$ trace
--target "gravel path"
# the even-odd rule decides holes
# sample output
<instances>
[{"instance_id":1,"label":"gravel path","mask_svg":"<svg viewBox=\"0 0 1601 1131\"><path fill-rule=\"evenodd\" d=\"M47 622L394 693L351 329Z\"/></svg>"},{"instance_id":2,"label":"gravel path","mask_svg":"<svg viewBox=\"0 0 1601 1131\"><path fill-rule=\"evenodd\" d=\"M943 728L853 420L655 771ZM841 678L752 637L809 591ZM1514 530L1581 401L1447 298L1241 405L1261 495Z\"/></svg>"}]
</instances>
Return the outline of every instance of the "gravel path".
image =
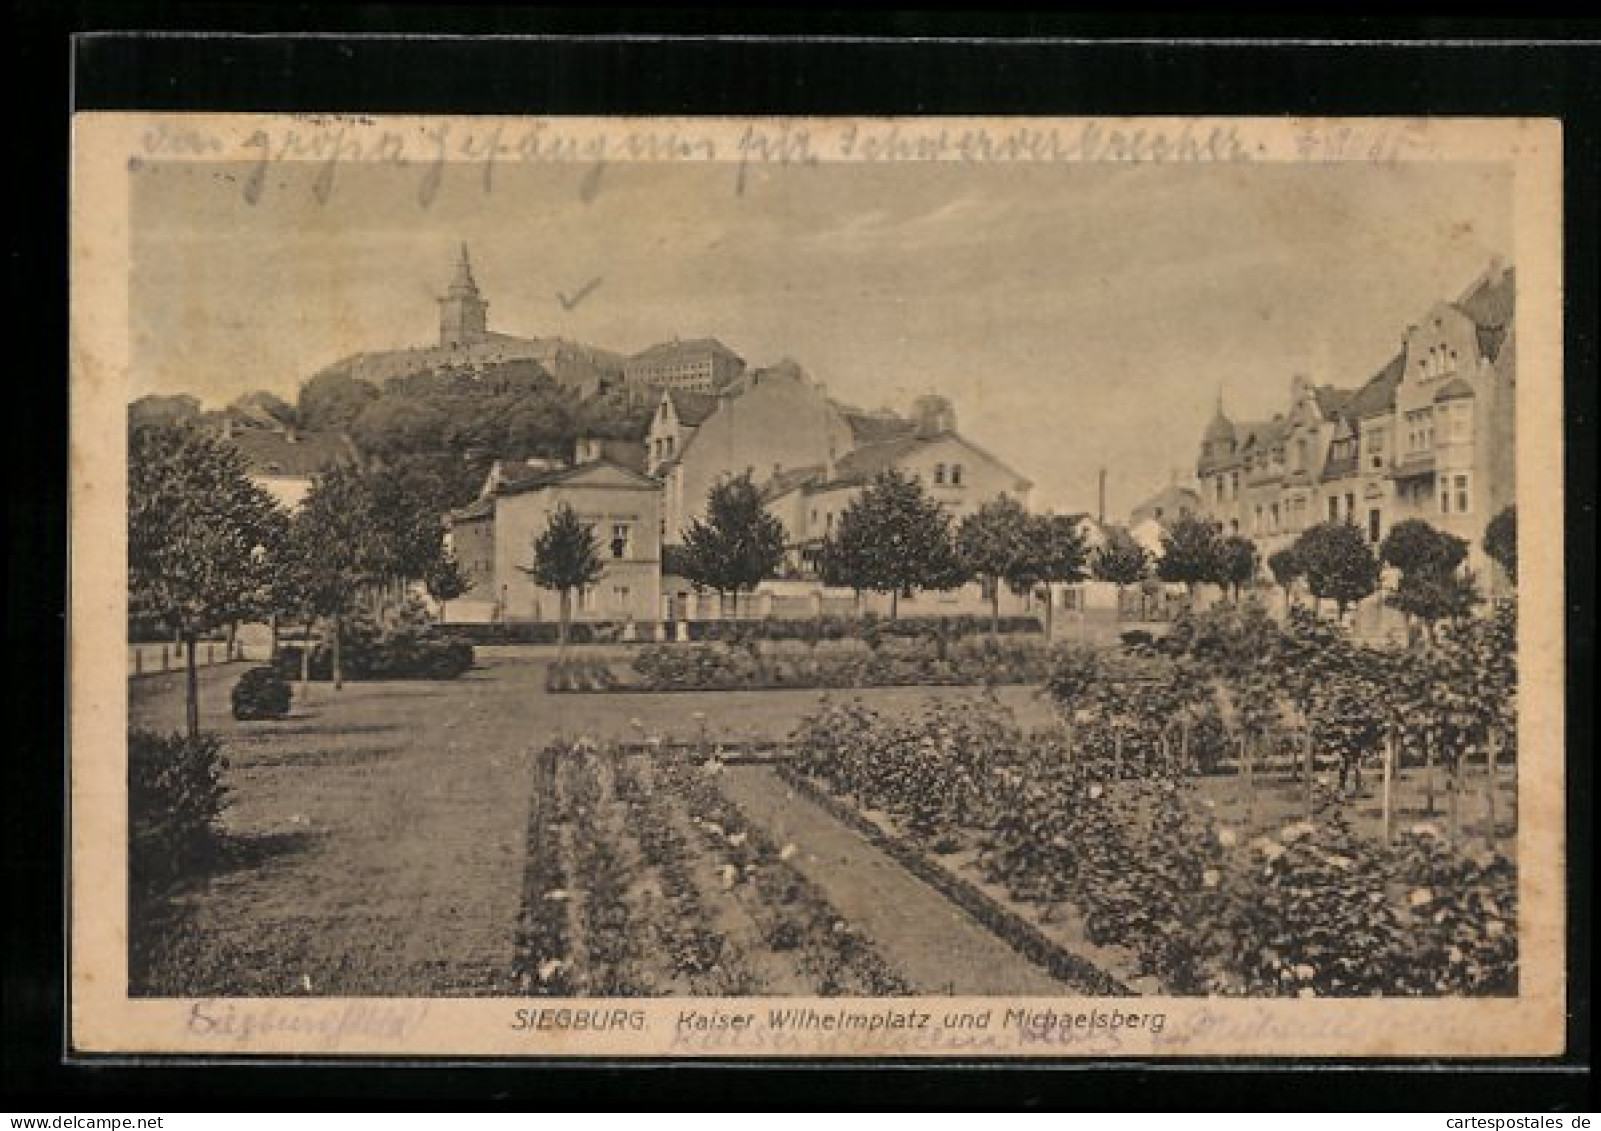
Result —
<instances>
[{"instance_id":1,"label":"gravel path","mask_svg":"<svg viewBox=\"0 0 1601 1131\"><path fill-rule=\"evenodd\" d=\"M794 843L798 849L794 861L809 878L820 885L840 912L872 938L880 953L923 992L968 995L1002 995L1065 996L1076 991L1021 956L945 898L811 800L794 792L766 766L744 765L725 768L724 790L753 820L766 826L777 843Z\"/></svg>"}]
</instances>

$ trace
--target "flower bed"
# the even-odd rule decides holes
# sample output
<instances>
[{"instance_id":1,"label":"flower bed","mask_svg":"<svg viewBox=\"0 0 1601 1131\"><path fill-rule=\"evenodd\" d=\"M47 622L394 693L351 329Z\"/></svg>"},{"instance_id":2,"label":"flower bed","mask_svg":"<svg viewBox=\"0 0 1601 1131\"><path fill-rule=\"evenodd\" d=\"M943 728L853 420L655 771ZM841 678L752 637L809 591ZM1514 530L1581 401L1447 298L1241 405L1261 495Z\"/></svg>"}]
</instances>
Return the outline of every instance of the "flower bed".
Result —
<instances>
[{"instance_id":1,"label":"flower bed","mask_svg":"<svg viewBox=\"0 0 1601 1131\"><path fill-rule=\"evenodd\" d=\"M519 985L539 995L652 996L785 994L874 996L914 992L912 987L879 955L871 940L844 920L825 895L789 862L793 848L777 845L721 793L716 759L643 756L581 740L553 745L538 756L524 908L518 934Z\"/></svg>"},{"instance_id":2,"label":"flower bed","mask_svg":"<svg viewBox=\"0 0 1601 1131\"><path fill-rule=\"evenodd\" d=\"M1431 827L1421 825L1392 846L1354 836L1335 805L1319 823L1297 822L1249 839L1219 820L1173 763L1137 763L1095 744L1069 744L1062 734L1022 734L995 702L958 711L935 702L919 715L887 719L856 704L828 705L797 732L794 767L844 804L882 815L929 865L976 846L980 872L1046 923L1063 902L1080 910L1090 942L1133 954L1132 976L1155 978L1168 993L1327 996L1516 993L1516 868L1497 853L1468 857Z\"/></svg>"}]
</instances>

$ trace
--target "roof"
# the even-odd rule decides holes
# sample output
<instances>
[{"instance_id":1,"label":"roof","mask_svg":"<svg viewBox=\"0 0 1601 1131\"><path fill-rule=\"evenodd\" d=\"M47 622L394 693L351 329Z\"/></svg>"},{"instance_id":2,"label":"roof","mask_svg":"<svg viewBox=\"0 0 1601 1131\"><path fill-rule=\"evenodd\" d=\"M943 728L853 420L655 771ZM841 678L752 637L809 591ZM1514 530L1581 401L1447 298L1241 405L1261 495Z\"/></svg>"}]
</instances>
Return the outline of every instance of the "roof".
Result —
<instances>
[{"instance_id":1,"label":"roof","mask_svg":"<svg viewBox=\"0 0 1601 1131\"><path fill-rule=\"evenodd\" d=\"M1269 449L1282 442L1287 430L1287 421L1281 416L1268 421L1246 422L1238 426L1238 452L1243 455L1248 447L1253 450Z\"/></svg>"},{"instance_id":2,"label":"roof","mask_svg":"<svg viewBox=\"0 0 1601 1131\"><path fill-rule=\"evenodd\" d=\"M721 402L721 398L716 395L688 390L670 388L664 393L672 402L675 414L680 424L690 427L697 427L715 413Z\"/></svg>"},{"instance_id":3,"label":"roof","mask_svg":"<svg viewBox=\"0 0 1601 1131\"><path fill-rule=\"evenodd\" d=\"M836 405L850 430L854 442L858 444L875 444L908 436L914 431L913 423L893 414L869 413Z\"/></svg>"},{"instance_id":4,"label":"roof","mask_svg":"<svg viewBox=\"0 0 1601 1131\"><path fill-rule=\"evenodd\" d=\"M822 465L811 465L802 467L783 469L776 472L761 488L760 495L763 502L770 502L821 478L826 470Z\"/></svg>"},{"instance_id":5,"label":"roof","mask_svg":"<svg viewBox=\"0 0 1601 1131\"><path fill-rule=\"evenodd\" d=\"M1515 320L1515 271L1511 268L1500 270L1493 267L1478 279L1455 305L1481 327L1508 327Z\"/></svg>"},{"instance_id":6,"label":"roof","mask_svg":"<svg viewBox=\"0 0 1601 1131\"><path fill-rule=\"evenodd\" d=\"M677 340L652 345L629 359L629 364L663 362L694 354L713 353L739 361L744 360L716 338L700 338L681 341Z\"/></svg>"},{"instance_id":7,"label":"roof","mask_svg":"<svg viewBox=\"0 0 1601 1131\"><path fill-rule=\"evenodd\" d=\"M543 469L529 469L527 475L512 475L503 470L501 480L495 491L496 495L520 494L562 484L598 467L608 467L621 472L639 485L657 489L660 485L657 481L612 459L603 456L599 459L574 466Z\"/></svg>"},{"instance_id":8,"label":"roof","mask_svg":"<svg viewBox=\"0 0 1601 1131\"><path fill-rule=\"evenodd\" d=\"M1470 382L1457 376L1434 393L1433 401L1438 402L1473 398L1476 394Z\"/></svg>"},{"instance_id":9,"label":"roof","mask_svg":"<svg viewBox=\"0 0 1601 1131\"><path fill-rule=\"evenodd\" d=\"M1225 414L1220 403L1207 427L1204 436L1204 442L1214 442L1222 440L1235 440L1235 428L1233 423Z\"/></svg>"},{"instance_id":10,"label":"roof","mask_svg":"<svg viewBox=\"0 0 1601 1131\"><path fill-rule=\"evenodd\" d=\"M836 461L834 475L827 485L831 486L867 482L880 473L893 467L918 448L932 441L909 436L860 446Z\"/></svg>"},{"instance_id":11,"label":"roof","mask_svg":"<svg viewBox=\"0 0 1601 1131\"><path fill-rule=\"evenodd\" d=\"M282 477L310 477L330 467L354 461L355 453L349 440L342 432L294 432L247 429L236 433L228 440L244 457L249 471L256 475Z\"/></svg>"},{"instance_id":12,"label":"roof","mask_svg":"<svg viewBox=\"0 0 1601 1131\"><path fill-rule=\"evenodd\" d=\"M1331 419L1340 414L1345 407L1355 395L1356 390L1344 389L1329 385L1314 388L1314 395L1319 411L1325 419Z\"/></svg>"},{"instance_id":13,"label":"roof","mask_svg":"<svg viewBox=\"0 0 1601 1131\"><path fill-rule=\"evenodd\" d=\"M1201 499L1198 493L1188 488L1170 484L1158 491L1132 510L1131 515L1147 511L1154 512L1159 508L1165 512L1178 511L1187 508L1196 513L1200 511Z\"/></svg>"},{"instance_id":14,"label":"roof","mask_svg":"<svg viewBox=\"0 0 1601 1131\"><path fill-rule=\"evenodd\" d=\"M1353 395L1344 407L1344 414L1354 419L1366 419L1390 413L1394 409L1396 390L1400 383L1405 367L1405 355L1398 353L1376 374Z\"/></svg>"},{"instance_id":15,"label":"roof","mask_svg":"<svg viewBox=\"0 0 1601 1131\"><path fill-rule=\"evenodd\" d=\"M447 521L469 521L491 517L494 512L494 500L492 496L483 496L462 507L447 513Z\"/></svg>"},{"instance_id":16,"label":"roof","mask_svg":"<svg viewBox=\"0 0 1601 1131\"><path fill-rule=\"evenodd\" d=\"M920 449L946 442L955 442L999 467L1025 487L1032 487L1032 483L989 452L956 432L947 431L926 437L908 435L859 447L837 460L832 478L814 485L822 490L866 483L883 471L896 467L909 456Z\"/></svg>"}]
</instances>

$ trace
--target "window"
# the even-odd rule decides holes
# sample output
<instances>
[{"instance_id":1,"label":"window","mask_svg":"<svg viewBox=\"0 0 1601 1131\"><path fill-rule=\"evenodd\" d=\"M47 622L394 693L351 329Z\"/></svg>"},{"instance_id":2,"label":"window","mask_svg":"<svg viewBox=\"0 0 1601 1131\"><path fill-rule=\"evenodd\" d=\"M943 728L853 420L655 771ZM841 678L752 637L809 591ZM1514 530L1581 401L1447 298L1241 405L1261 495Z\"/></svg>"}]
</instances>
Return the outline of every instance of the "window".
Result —
<instances>
[{"instance_id":1,"label":"window","mask_svg":"<svg viewBox=\"0 0 1601 1131\"><path fill-rule=\"evenodd\" d=\"M1253 530L1258 533L1262 533L1264 529L1263 520L1263 508L1260 504L1254 508L1254 519Z\"/></svg>"},{"instance_id":2,"label":"window","mask_svg":"<svg viewBox=\"0 0 1601 1131\"><path fill-rule=\"evenodd\" d=\"M1162 519L1165 510L1159 506L1154 508L1154 517L1157 519Z\"/></svg>"},{"instance_id":3,"label":"window","mask_svg":"<svg viewBox=\"0 0 1601 1131\"><path fill-rule=\"evenodd\" d=\"M612 588L612 607L617 610L626 610L629 604L630 588L626 586L617 586Z\"/></svg>"},{"instance_id":4,"label":"window","mask_svg":"<svg viewBox=\"0 0 1601 1131\"><path fill-rule=\"evenodd\" d=\"M944 485L946 477L946 465L938 462L935 466L933 480L936 485Z\"/></svg>"},{"instance_id":5,"label":"window","mask_svg":"<svg viewBox=\"0 0 1601 1131\"><path fill-rule=\"evenodd\" d=\"M1220 503L1225 499L1225 479L1221 474L1216 478L1215 485L1215 500Z\"/></svg>"},{"instance_id":6,"label":"window","mask_svg":"<svg viewBox=\"0 0 1601 1131\"><path fill-rule=\"evenodd\" d=\"M1370 453L1370 467L1374 469L1381 469L1384 465L1384 434L1380 429L1369 432L1367 446Z\"/></svg>"},{"instance_id":7,"label":"window","mask_svg":"<svg viewBox=\"0 0 1601 1131\"><path fill-rule=\"evenodd\" d=\"M1469 487L1469 476L1465 473L1461 473L1454 476L1455 507L1458 513L1467 513L1471 508L1471 499Z\"/></svg>"},{"instance_id":8,"label":"window","mask_svg":"<svg viewBox=\"0 0 1601 1131\"><path fill-rule=\"evenodd\" d=\"M1381 540L1381 513L1379 509L1373 508L1368 511L1368 538L1371 543L1377 545Z\"/></svg>"},{"instance_id":9,"label":"window","mask_svg":"<svg viewBox=\"0 0 1601 1131\"><path fill-rule=\"evenodd\" d=\"M1431 451L1434 445L1434 425L1432 408L1423 408L1406 413L1405 421L1407 430L1407 454L1417 454Z\"/></svg>"},{"instance_id":10,"label":"window","mask_svg":"<svg viewBox=\"0 0 1601 1131\"><path fill-rule=\"evenodd\" d=\"M1280 528L1281 516L1280 505L1276 502L1270 505L1270 529L1276 531Z\"/></svg>"},{"instance_id":11,"label":"window","mask_svg":"<svg viewBox=\"0 0 1601 1131\"><path fill-rule=\"evenodd\" d=\"M1239 481L1240 477L1238 471L1233 471L1230 477L1230 494L1232 498L1238 498L1239 490Z\"/></svg>"},{"instance_id":12,"label":"window","mask_svg":"<svg viewBox=\"0 0 1601 1131\"><path fill-rule=\"evenodd\" d=\"M1347 493L1345 496L1345 514L1347 521L1354 521L1355 497L1354 493Z\"/></svg>"},{"instance_id":13,"label":"window","mask_svg":"<svg viewBox=\"0 0 1601 1131\"><path fill-rule=\"evenodd\" d=\"M1230 533L1237 535L1240 531L1240 524L1238 519L1231 519L1229 525Z\"/></svg>"},{"instance_id":14,"label":"window","mask_svg":"<svg viewBox=\"0 0 1601 1131\"><path fill-rule=\"evenodd\" d=\"M628 524L614 524L610 546L612 557L616 559L622 559L628 556L630 537L630 528Z\"/></svg>"},{"instance_id":15,"label":"window","mask_svg":"<svg viewBox=\"0 0 1601 1131\"><path fill-rule=\"evenodd\" d=\"M950 481L953 486L960 486L962 483L962 476L963 470L961 464L952 464L950 471Z\"/></svg>"},{"instance_id":16,"label":"window","mask_svg":"<svg viewBox=\"0 0 1601 1131\"><path fill-rule=\"evenodd\" d=\"M1328 500L1328 521L1332 523L1338 521L1339 500L1337 496L1331 496Z\"/></svg>"},{"instance_id":17,"label":"window","mask_svg":"<svg viewBox=\"0 0 1601 1131\"><path fill-rule=\"evenodd\" d=\"M581 612L594 612L596 607L596 592L593 586L584 586L579 589L578 596L578 605Z\"/></svg>"}]
</instances>

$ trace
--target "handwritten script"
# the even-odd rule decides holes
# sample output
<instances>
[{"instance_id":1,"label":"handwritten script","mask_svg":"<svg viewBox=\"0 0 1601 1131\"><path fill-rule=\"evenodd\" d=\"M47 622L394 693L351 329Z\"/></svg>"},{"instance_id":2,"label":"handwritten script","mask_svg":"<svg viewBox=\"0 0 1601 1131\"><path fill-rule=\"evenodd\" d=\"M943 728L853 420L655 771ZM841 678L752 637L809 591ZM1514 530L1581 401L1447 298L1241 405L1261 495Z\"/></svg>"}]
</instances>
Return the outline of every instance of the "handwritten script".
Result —
<instances>
[{"instance_id":1,"label":"handwritten script","mask_svg":"<svg viewBox=\"0 0 1601 1131\"><path fill-rule=\"evenodd\" d=\"M1236 124L1184 124L1175 128L1084 121L1065 125L964 125L907 123L859 124L819 131L800 123L751 124L732 130L673 123L660 126L619 126L614 129L568 128L552 121L474 126L454 119L391 129L365 118L301 117L251 131L241 139L227 138L199 126L163 121L148 130L131 165L162 159L210 159L248 163L240 188L247 202L257 204L272 183L268 174L276 166L311 162L320 168L310 191L324 204L337 188L341 169L353 164L376 164L415 171L418 203L430 207L447 175L473 175L486 193L494 191L496 169L516 162L585 166L579 195L588 202L598 193L603 169L612 162L696 162L729 164L733 193L744 194L753 168L810 168L829 161L881 163L934 162L1042 164L1074 163L1234 163L1253 159L1252 149Z\"/></svg>"}]
</instances>

